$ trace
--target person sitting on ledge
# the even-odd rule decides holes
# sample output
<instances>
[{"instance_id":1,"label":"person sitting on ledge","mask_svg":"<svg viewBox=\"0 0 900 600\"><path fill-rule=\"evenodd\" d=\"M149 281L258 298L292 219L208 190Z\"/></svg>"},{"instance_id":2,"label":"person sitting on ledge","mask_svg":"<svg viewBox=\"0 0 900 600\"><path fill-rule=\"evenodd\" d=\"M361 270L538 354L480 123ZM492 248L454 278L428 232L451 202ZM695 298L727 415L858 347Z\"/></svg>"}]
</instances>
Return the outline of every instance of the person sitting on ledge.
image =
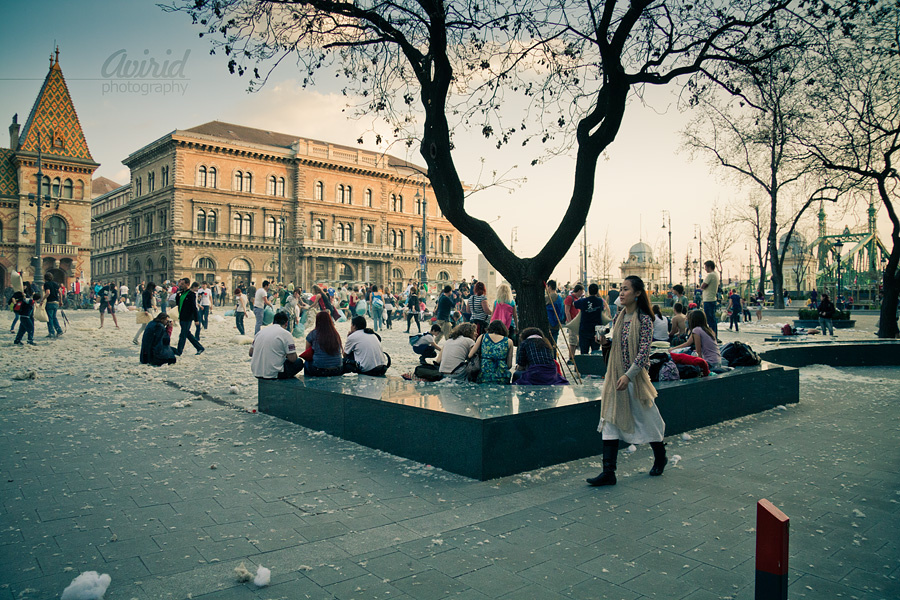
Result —
<instances>
[{"instance_id":1,"label":"person sitting on ledge","mask_svg":"<svg viewBox=\"0 0 900 600\"><path fill-rule=\"evenodd\" d=\"M275 313L272 326L262 328L255 338L249 349L249 355L251 359L251 372L256 378L269 380L280 379L292 379L303 369L304 361L297 356L294 338L288 330L289 326L289 314L282 312Z\"/></svg>"},{"instance_id":2,"label":"person sitting on ledge","mask_svg":"<svg viewBox=\"0 0 900 600\"><path fill-rule=\"evenodd\" d=\"M474 347L477 334L477 326L472 323L462 323L453 329L449 338L445 343L435 362L439 367L439 372L447 379L465 382L467 379L467 373L464 365L468 359L469 351Z\"/></svg>"},{"instance_id":3,"label":"person sitting on ledge","mask_svg":"<svg viewBox=\"0 0 900 600\"><path fill-rule=\"evenodd\" d=\"M518 348L516 371L513 375L513 384L520 385L567 385L568 381L559 374L554 356L554 351L550 343L539 328L530 327L522 331Z\"/></svg>"},{"instance_id":4,"label":"person sitting on ledge","mask_svg":"<svg viewBox=\"0 0 900 600\"><path fill-rule=\"evenodd\" d=\"M306 360L304 368L304 375L308 377L326 377L343 375L343 359L341 339L336 329L331 315L325 311L316 313L315 327L306 337L306 348L301 357Z\"/></svg>"},{"instance_id":5,"label":"person sitting on ledge","mask_svg":"<svg viewBox=\"0 0 900 600\"><path fill-rule=\"evenodd\" d=\"M371 329L367 327L367 322L365 316L356 316L351 321L351 325L344 349L345 356L344 367L344 372L355 372L362 375L377 376L384 376L390 365L389 356L387 360L381 345L381 337Z\"/></svg>"},{"instance_id":6,"label":"person sitting on ledge","mask_svg":"<svg viewBox=\"0 0 900 600\"><path fill-rule=\"evenodd\" d=\"M697 309L690 312L688 316L688 330L690 334L686 342L670 350L676 350L684 348L693 347L695 355L700 356L708 363L710 370L721 365L721 357L719 348L716 342L715 334L708 324L704 310Z\"/></svg>"},{"instance_id":7,"label":"person sitting on ledge","mask_svg":"<svg viewBox=\"0 0 900 600\"><path fill-rule=\"evenodd\" d=\"M420 364L428 364L426 359L436 357L441 348L438 344L443 334L441 326L436 323L432 325L430 332L419 336L415 341L412 347L414 353L420 355Z\"/></svg>"}]
</instances>

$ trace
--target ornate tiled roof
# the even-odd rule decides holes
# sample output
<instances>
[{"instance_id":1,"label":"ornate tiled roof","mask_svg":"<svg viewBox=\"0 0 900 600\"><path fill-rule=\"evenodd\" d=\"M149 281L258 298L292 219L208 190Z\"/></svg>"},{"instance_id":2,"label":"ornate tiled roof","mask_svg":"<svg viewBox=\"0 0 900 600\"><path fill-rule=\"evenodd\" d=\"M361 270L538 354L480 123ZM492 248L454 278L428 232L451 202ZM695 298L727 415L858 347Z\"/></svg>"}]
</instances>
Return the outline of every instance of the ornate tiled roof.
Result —
<instances>
[{"instance_id":1,"label":"ornate tiled roof","mask_svg":"<svg viewBox=\"0 0 900 600\"><path fill-rule=\"evenodd\" d=\"M43 154L63 157L82 159L93 161L83 132L58 61L52 64L22 132L17 150L36 152L39 131Z\"/></svg>"},{"instance_id":2,"label":"ornate tiled roof","mask_svg":"<svg viewBox=\"0 0 900 600\"><path fill-rule=\"evenodd\" d=\"M12 150L8 149L0 148L0 196L18 196L19 190L18 191L17 170L13 162L14 154Z\"/></svg>"}]
</instances>

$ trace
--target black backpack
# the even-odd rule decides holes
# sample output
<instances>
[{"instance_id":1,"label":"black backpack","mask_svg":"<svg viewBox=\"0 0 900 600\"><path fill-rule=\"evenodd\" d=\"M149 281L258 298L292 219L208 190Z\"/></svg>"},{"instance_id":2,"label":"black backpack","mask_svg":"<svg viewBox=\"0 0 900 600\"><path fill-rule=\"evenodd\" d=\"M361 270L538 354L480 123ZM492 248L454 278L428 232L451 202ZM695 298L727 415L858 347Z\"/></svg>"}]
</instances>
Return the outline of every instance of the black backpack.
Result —
<instances>
[{"instance_id":1,"label":"black backpack","mask_svg":"<svg viewBox=\"0 0 900 600\"><path fill-rule=\"evenodd\" d=\"M758 354L748 345L740 341L736 341L727 344L721 349L721 357L728 361L729 365L734 367L739 366L755 366L760 364L761 360Z\"/></svg>"},{"instance_id":2,"label":"black backpack","mask_svg":"<svg viewBox=\"0 0 900 600\"><path fill-rule=\"evenodd\" d=\"M698 378L702 376L702 372L700 367L694 365L686 364L677 364L677 368L679 373L679 378L682 379Z\"/></svg>"}]
</instances>

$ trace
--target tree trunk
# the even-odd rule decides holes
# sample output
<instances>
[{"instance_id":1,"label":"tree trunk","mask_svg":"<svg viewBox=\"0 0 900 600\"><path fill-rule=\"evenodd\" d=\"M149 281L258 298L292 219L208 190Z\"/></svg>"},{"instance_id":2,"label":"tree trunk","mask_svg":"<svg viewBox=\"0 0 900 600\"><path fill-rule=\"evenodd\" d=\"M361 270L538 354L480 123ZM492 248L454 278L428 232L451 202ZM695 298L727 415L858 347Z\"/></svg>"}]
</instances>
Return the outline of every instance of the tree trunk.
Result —
<instances>
[{"instance_id":1,"label":"tree trunk","mask_svg":"<svg viewBox=\"0 0 900 600\"><path fill-rule=\"evenodd\" d=\"M900 258L900 246L895 242L892 252L883 275L883 290L884 296L881 308L879 326L877 334L879 338L895 339L898 335L898 322L897 318L898 296L900 292L900 279L897 269Z\"/></svg>"},{"instance_id":2,"label":"tree trunk","mask_svg":"<svg viewBox=\"0 0 900 600\"><path fill-rule=\"evenodd\" d=\"M546 308L544 282L534 277L526 276L521 280L517 282L510 282L516 288L516 305L518 317L517 327L519 333L526 327L539 327L545 334L549 334L549 322Z\"/></svg>"}]
</instances>

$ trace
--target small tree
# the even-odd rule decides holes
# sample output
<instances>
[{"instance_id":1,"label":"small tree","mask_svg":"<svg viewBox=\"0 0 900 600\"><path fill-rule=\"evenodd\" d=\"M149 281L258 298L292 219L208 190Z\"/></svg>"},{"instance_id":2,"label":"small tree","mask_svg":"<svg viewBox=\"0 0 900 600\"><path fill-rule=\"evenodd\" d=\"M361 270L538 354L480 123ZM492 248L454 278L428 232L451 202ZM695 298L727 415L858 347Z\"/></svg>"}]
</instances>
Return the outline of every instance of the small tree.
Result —
<instances>
[{"instance_id":1,"label":"small tree","mask_svg":"<svg viewBox=\"0 0 900 600\"><path fill-rule=\"evenodd\" d=\"M731 256L732 247L735 242L734 229L734 221L729 215L727 209L723 207L716 201L710 211L708 228L706 237L708 252L718 269L720 281L724 281L724 264Z\"/></svg>"},{"instance_id":2,"label":"small tree","mask_svg":"<svg viewBox=\"0 0 900 600\"><path fill-rule=\"evenodd\" d=\"M176 0L171 9L187 11L215 39L216 48L225 52L232 72L253 74L253 86L263 82L268 75L259 71L260 64L277 64L293 54L305 72L304 83L312 83L318 70L329 67L347 81L346 94L364 98L363 112L384 117L395 126L395 135L412 146L417 144L442 213L462 234L468 237L517 291L522 324L548 327L542 284L565 255L585 223L592 202L598 158L616 139L629 99L640 95L645 86L681 82L696 87L703 78L719 83L727 81L734 66L753 64L778 49L796 44L796 24L788 23L792 3L786 0L745 0L725 3L713 0L674 4L649 0L564 3L553 0L496 0L492 2L427 0L346 1L338 0ZM485 221L473 217L466 211L464 190L453 156L453 119L460 126L476 127L500 146L519 138L553 144L553 149L575 153L574 179L562 221L534 257L516 257ZM784 36L772 43L756 34L760 29L780 28ZM527 107L525 116L509 115L514 98L522 98Z\"/></svg>"}]
</instances>

